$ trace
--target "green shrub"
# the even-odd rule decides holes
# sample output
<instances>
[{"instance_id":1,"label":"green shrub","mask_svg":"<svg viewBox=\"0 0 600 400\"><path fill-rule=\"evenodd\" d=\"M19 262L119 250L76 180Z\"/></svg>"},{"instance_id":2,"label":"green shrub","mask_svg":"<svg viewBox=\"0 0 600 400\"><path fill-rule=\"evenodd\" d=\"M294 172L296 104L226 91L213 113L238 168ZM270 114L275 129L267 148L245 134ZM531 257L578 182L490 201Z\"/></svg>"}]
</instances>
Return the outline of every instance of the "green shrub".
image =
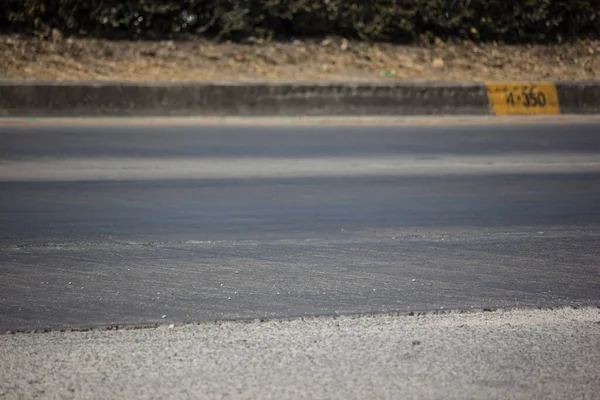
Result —
<instances>
[{"instance_id":1,"label":"green shrub","mask_svg":"<svg viewBox=\"0 0 600 400\"><path fill-rule=\"evenodd\" d=\"M3 0L5 5L0 12L0 29L5 32L32 33L56 28L67 34L112 38L152 38L161 39L187 35L200 35L220 38L239 39L251 36L272 38L313 37L336 35L365 40L409 42L422 38L469 39L485 41L524 42L553 41L581 37L600 37L600 0L366 0L360 1L336 0L88 0Z\"/></svg>"}]
</instances>

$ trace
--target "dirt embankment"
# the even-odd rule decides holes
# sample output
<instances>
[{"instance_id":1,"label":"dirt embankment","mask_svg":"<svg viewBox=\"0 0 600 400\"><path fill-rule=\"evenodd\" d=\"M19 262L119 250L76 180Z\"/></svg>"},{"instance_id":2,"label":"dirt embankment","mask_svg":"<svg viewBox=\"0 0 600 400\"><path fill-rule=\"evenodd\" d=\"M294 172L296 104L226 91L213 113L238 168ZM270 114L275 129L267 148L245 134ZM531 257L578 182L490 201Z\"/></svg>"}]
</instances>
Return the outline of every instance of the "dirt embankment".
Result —
<instances>
[{"instance_id":1,"label":"dirt embankment","mask_svg":"<svg viewBox=\"0 0 600 400\"><path fill-rule=\"evenodd\" d=\"M96 80L153 81L250 81L254 80L305 81L441 80L446 81L525 80L594 80L600 78L600 42L590 40L558 45L511 46L498 44L449 44L439 43L427 47L351 42L344 39L334 38L318 41L296 41L288 43L219 43L202 39L185 41L137 42L64 38L57 31L47 40L16 36L0 36L0 79L20 80L33 79L64 81Z\"/></svg>"}]
</instances>

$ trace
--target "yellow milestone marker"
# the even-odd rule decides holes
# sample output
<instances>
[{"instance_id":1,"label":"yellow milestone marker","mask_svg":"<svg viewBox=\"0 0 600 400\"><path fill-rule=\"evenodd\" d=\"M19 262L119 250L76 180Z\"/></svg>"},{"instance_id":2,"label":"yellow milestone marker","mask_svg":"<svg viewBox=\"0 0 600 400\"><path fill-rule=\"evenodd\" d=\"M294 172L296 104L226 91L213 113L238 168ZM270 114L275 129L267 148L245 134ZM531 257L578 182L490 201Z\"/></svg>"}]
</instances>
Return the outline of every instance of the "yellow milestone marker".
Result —
<instances>
[{"instance_id":1,"label":"yellow milestone marker","mask_svg":"<svg viewBox=\"0 0 600 400\"><path fill-rule=\"evenodd\" d=\"M560 114L560 107L556 87L554 83L545 82L525 83L520 83L513 82L509 83L486 83L489 101L492 107L493 111L496 115L527 115Z\"/></svg>"}]
</instances>

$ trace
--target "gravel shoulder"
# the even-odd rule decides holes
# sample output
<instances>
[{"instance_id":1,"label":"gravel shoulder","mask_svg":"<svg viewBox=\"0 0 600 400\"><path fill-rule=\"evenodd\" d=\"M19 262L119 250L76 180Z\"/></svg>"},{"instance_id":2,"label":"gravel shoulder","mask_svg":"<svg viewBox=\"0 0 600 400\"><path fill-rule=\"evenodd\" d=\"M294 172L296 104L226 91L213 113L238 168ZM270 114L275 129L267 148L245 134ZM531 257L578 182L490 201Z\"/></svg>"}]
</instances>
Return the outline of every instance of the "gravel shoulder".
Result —
<instances>
[{"instance_id":1,"label":"gravel shoulder","mask_svg":"<svg viewBox=\"0 0 600 400\"><path fill-rule=\"evenodd\" d=\"M352 42L342 38L262 43L256 40L245 43L218 42L201 39L173 41L112 41L63 37L57 30L47 39L14 35L0 35L0 79L15 80L87 81L293 81L395 81L400 80L453 81L594 80L599 78L600 64L600 40L582 40L565 44L514 46L496 43L480 44L468 42L456 44L438 43L431 45L413 46L375 43Z\"/></svg>"},{"instance_id":2,"label":"gravel shoulder","mask_svg":"<svg viewBox=\"0 0 600 400\"><path fill-rule=\"evenodd\" d=\"M162 326L156 329L1 335L0 343L0 396L7 399L28 398L130 398L143 399L166 398L328 398L332 399L393 398L445 399L480 398L527 399L535 398L554 399L597 398L600 388L600 310L596 308L568 309L554 310L522 310L393 316L389 315L223 323L177 326Z\"/></svg>"}]
</instances>

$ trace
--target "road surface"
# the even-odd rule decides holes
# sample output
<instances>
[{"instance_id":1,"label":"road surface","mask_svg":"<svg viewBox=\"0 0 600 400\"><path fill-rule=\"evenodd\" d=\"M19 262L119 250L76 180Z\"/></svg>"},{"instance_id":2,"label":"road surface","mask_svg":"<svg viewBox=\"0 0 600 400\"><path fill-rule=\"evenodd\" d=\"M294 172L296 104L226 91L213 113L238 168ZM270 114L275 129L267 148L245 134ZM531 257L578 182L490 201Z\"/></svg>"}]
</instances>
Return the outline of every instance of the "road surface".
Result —
<instances>
[{"instance_id":1,"label":"road surface","mask_svg":"<svg viewBox=\"0 0 600 400\"><path fill-rule=\"evenodd\" d=\"M436 125L252 125L53 123L5 124L0 127L0 330L143 324L225 319L347 314L374 312L470 308L590 306L600 303L600 124L596 122L505 124L485 123L453 124L442 120Z\"/></svg>"},{"instance_id":2,"label":"road surface","mask_svg":"<svg viewBox=\"0 0 600 400\"><path fill-rule=\"evenodd\" d=\"M598 398L600 377L600 132L598 119L512 121L481 119L458 122L444 119L394 124L196 123L188 120L0 122L0 332L26 332L0 335L0 398L266 398L565 399ZM159 328L76 332L71 329L154 326ZM264 317L286 317L261 322ZM50 329L50 333L26 333Z\"/></svg>"}]
</instances>

